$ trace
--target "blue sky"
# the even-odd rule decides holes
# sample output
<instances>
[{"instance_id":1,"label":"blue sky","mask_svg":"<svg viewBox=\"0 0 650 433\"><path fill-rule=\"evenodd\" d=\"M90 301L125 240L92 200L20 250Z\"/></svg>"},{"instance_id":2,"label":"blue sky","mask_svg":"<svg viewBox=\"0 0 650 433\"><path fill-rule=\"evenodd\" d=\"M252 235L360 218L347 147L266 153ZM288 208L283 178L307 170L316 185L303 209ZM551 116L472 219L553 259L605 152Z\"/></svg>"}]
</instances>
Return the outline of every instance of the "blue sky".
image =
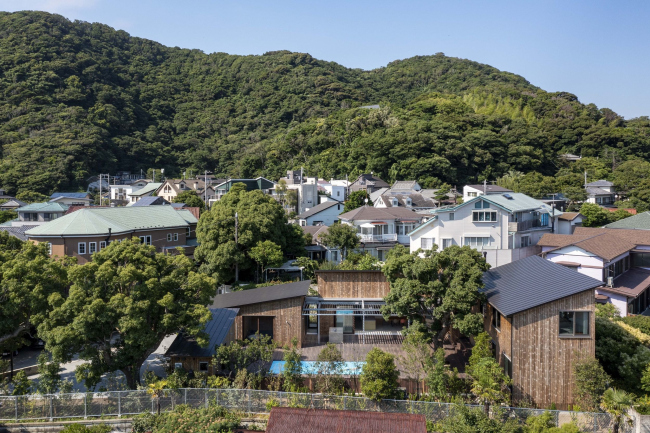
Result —
<instances>
[{"instance_id":1,"label":"blue sky","mask_svg":"<svg viewBox=\"0 0 650 433\"><path fill-rule=\"evenodd\" d=\"M29 9L56 12L69 18L102 23L127 31L132 35L151 39L167 45L201 49L206 52L225 52L233 54L257 54L280 49L309 53L317 58L337 62L347 67L371 69L385 65L393 60L442 52L450 56L470 59L521 75L535 85L549 91L566 91L576 94L582 102L610 108L627 118L650 115L650 86L648 82L650 67L650 2L642 1L565 0L511 1L483 0L409 1L357 0L300 1L117 0L0 0L0 10L9 11Z\"/></svg>"}]
</instances>

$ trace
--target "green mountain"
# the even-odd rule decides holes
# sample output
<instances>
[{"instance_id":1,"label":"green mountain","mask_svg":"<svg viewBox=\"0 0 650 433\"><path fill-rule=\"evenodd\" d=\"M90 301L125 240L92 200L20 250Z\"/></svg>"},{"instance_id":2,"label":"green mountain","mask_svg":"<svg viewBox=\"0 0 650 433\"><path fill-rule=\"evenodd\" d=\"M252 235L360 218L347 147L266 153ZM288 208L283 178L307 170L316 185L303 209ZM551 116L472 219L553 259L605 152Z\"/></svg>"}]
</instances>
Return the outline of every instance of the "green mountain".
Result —
<instances>
[{"instance_id":1,"label":"green mountain","mask_svg":"<svg viewBox=\"0 0 650 433\"><path fill-rule=\"evenodd\" d=\"M650 160L650 123L646 117L627 121L610 110L582 104L572 93L547 93L518 76L478 63L437 54L393 62L380 69L365 71L315 59L308 54L279 51L257 56L239 56L168 47L102 25L76 21L43 12L0 13L0 183L12 192L84 188L88 177L99 172L165 168L167 176L180 175L184 170L209 171L225 176L278 178L288 169L304 166L308 174L327 178L373 171L386 179L415 178L430 186L442 182L453 184L496 178L511 170L552 175L563 167L556 155L566 152L622 160L635 156ZM381 109L359 108L378 103Z\"/></svg>"}]
</instances>

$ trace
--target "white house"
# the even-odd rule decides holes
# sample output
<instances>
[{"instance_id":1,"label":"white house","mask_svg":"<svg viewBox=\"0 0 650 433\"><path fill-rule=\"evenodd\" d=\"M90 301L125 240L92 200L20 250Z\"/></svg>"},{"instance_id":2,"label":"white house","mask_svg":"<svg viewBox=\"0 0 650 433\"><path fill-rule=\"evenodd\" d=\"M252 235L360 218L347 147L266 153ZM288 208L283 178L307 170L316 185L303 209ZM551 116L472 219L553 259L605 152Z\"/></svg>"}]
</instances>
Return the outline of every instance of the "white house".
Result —
<instances>
[{"instance_id":1,"label":"white house","mask_svg":"<svg viewBox=\"0 0 650 433\"><path fill-rule=\"evenodd\" d=\"M135 203L139 200L144 197L150 196L156 192L162 185L162 183L150 182L144 186L128 194L127 195L129 201L129 205Z\"/></svg>"},{"instance_id":2,"label":"white house","mask_svg":"<svg viewBox=\"0 0 650 433\"><path fill-rule=\"evenodd\" d=\"M585 187L587 194L587 203L593 203L605 206L612 205L616 200L616 191L612 182L604 180L598 180L598 181L587 183Z\"/></svg>"},{"instance_id":3,"label":"white house","mask_svg":"<svg viewBox=\"0 0 650 433\"><path fill-rule=\"evenodd\" d=\"M501 187L497 185L492 185L488 184L480 185L466 185L463 189L463 202L467 201L482 195L497 195L507 193L512 193L513 191L506 188Z\"/></svg>"},{"instance_id":4,"label":"white house","mask_svg":"<svg viewBox=\"0 0 650 433\"><path fill-rule=\"evenodd\" d=\"M396 245L400 244L408 247L410 243L409 233L425 219L424 215L418 214L411 210L398 207L381 209L369 206L363 206L338 216L341 222L355 227L360 238L361 244L360 249L376 257L381 261L385 260L386 253Z\"/></svg>"},{"instance_id":5,"label":"white house","mask_svg":"<svg viewBox=\"0 0 650 433\"><path fill-rule=\"evenodd\" d=\"M409 233L411 253L420 249L429 250L436 244L440 250L453 245L468 245L484 253L487 262L493 267L503 265L538 253L537 241L546 233L550 233L558 228L558 218L562 213L539 201L521 193L505 193L478 196L458 205L435 209L431 213L432 218Z\"/></svg>"},{"instance_id":6,"label":"white house","mask_svg":"<svg viewBox=\"0 0 650 433\"><path fill-rule=\"evenodd\" d=\"M146 180L142 179L127 185L123 184L115 184L110 186L110 202L131 202L130 194L146 186L150 182Z\"/></svg>"},{"instance_id":7,"label":"white house","mask_svg":"<svg viewBox=\"0 0 650 433\"><path fill-rule=\"evenodd\" d=\"M90 206L94 201L91 197L89 193L81 192L63 193L65 192L56 192L51 195L49 201L59 203L68 206Z\"/></svg>"},{"instance_id":8,"label":"white house","mask_svg":"<svg viewBox=\"0 0 650 433\"><path fill-rule=\"evenodd\" d=\"M543 257L558 264L574 269L579 272L597 279L603 282L603 286L596 289L596 301L602 303L612 303L618 308L623 316L630 314L642 314L650 305L650 231L644 230L576 227L573 235L546 234L539 242Z\"/></svg>"},{"instance_id":9,"label":"white house","mask_svg":"<svg viewBox=\"0 0 650 433\"><path fill-rule=\"evenodd\" d=\"M338 216L343 213L344 207L343 203L331 200L323 202L303 213L297 216L296 218L301 226L311 226L322 225L329 226L338 221Z\"/></svg>"},{"instance_id":10,"label":"white house","mask_svg":"<svg viewBox=\"0 0 650 433\"><path fill-rule=\"evenodd\" d=\"M347 189L350 183L349 181L345 180L339 180L331 179L330 181L326 181L321 179L318 183L319 188L323 188L324 191L328 194L330 198L341 202L345 201L347 197Z\"/></svg>"},{"instance_id":11,"label":"white house","mask_svg":"<svg viewBox=\"0 0 650 433\"><path fill-rule=\"evenodd\" d=\"M584 216L578 212L564 212L558 219L558 227L557 234L564 234L568 235L573 234L575 228L581 226Z\"/></svg>"},{"instance_id":12,"label":"white house","mask_svg":"<svg viewBox=\"0 0 650 433\"><path fill-rule=\"evenodd\" d=\"M309 210L319 204L318 185L317 178L310 178L304 175L303 170L288 170L286 178L283 179L286 183L286 189L296 191L296 204L295 208L286 208L287 211L294 211L301 214ZM273 196L276 200L281 201L281 197L277 190L278 186L277 183L272 191Z\"/></svg>"}]
</instances>

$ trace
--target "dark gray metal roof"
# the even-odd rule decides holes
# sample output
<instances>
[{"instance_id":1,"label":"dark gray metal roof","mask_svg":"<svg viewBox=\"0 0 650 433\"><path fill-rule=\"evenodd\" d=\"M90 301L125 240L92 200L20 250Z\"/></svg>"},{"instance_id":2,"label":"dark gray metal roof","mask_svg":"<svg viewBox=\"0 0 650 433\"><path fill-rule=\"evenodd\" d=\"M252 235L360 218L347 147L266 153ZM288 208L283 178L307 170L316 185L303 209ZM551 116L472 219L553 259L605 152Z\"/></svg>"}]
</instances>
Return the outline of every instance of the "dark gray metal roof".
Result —
<instances>
[{"instance_id":1,"label":"dark gray metal roof","mask_svg":"<svg viewBox=\"0 0 650 433\"><path fill-rule=\"evenodd\" d=\"M162 205L169 204L169 202L162 197L160 196L148 196L142 198L136 202L131 205L131 207L141 207L153 205Z\"/></svg>"},{"instance_id":2,"label":"dark gray metal roof","mask_svg":"<svg viewBox=\"0 0 650 433\"><path fill-rule=\"evenodd\" d=\"M212 307L217 308L227 308L266 302L303 296L307 296L311 280L296 282L265 287L228 293L215 296Z\"/></svg>"},{"instance_id":3,"label":"dark gray metal roof","mask_svg":"<svg viewBox=\"0 0 650 433\"><path fill-rule=\"evenodd\" d=\"M215 347L223 343L239 311L237 308L209 308L213 318L206 324L204 331L209 337L209 344L205 347L201 347L193 337L188 337L180 333L167 351L165 356L182 356L205 357L211 357L215 352Z\"/></svg>"},{"instance_id":4,"label":"dark gray metal roof","mask_svg":"<svg viewBox=\"0 0 650 433\"><path fill-rule=\"evenodd\" d=\"M602 282L573 270L545 259L538 256L532 256L502 266L496 267L484 273L483 278L484 287L480 291L486 294L489 303L505 316L509 316L519 312L587 290L602 286Z\"/></svg>"},{"instance_id":5,"label":"dark gray metal roof","mask_svg":"<svg viewBox=\"0 0 650 433\"><path fill-rule=\"evenodd\" d=\"M304 219L314 215L331 207L339 205L340 214L343 212L343 203L336 201L327 201L322 203L321 203L297 216L296 218L300 219Z\"/></svg>"}]
</instances>

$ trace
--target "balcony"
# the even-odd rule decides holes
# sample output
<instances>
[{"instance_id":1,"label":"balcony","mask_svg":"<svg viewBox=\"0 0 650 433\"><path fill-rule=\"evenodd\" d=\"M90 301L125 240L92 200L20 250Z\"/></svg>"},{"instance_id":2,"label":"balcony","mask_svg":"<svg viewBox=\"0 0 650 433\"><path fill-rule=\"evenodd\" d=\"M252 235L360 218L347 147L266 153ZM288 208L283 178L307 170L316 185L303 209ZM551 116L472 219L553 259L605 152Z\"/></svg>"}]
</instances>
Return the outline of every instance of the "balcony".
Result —
<instances>
[{"instance_id":1,"label":"balcony","mask_svg":"<svg viewBox=\"0 0 650 433\"><path fill-rule=\"evenodd\" d=\"M359 239L360 237L361 242L386 242L397 241L397 234L382 234L378 235L372 234L359 234Z\"/></svg>"},{"instance_id":2,"label":"balcony","mask_svg":"<svg viewBox=\"0 0 650 433\"><path fill-rule=\"evenodd\" d=\"M541 220L537 219L528 220L517 222L508 222L508 232L519 232L526 231L534 229L546 229L551 227L548 225L542 225Z\"/></svg>"}]
</instances>

